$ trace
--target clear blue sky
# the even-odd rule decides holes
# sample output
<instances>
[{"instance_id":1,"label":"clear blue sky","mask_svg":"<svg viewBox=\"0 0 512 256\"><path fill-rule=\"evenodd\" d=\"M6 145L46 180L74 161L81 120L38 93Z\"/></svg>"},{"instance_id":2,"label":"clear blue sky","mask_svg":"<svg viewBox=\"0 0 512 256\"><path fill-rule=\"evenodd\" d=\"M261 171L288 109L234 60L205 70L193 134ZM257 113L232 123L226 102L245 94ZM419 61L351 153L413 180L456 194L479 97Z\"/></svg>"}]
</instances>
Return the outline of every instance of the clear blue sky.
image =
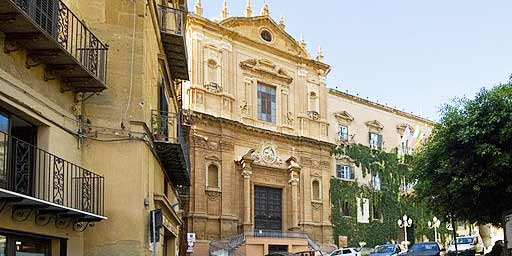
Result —
<instances>
[{"instance_id":1,"label":"clear blue sky","mask_svg":"<svg viewBox=\"0 0 512 256\"><path fill-rule=\"evenodd\" d=\"M512 1L508 0L320 0L313 1L298 0L266 0L269 5L271 16L277 21L282 14L285 19L287 32L299 40L300 33L304 35L310 54L316 56L318 44L322 46L326 62L333 67L328 79L328 86L377 101L417 114L437 120L439 107L452 98L465 96L472 97L482 87L491 87L501 82L506 82L512 70ZM223 0L202 0L204 16L208 18L219 17ZM246 0L228 0L230 16L242 16ZM251 0L254 14L259 14L264 0ZM189 9L193 11L196 0L189 0Z\"/></svg>"}]
</instances>

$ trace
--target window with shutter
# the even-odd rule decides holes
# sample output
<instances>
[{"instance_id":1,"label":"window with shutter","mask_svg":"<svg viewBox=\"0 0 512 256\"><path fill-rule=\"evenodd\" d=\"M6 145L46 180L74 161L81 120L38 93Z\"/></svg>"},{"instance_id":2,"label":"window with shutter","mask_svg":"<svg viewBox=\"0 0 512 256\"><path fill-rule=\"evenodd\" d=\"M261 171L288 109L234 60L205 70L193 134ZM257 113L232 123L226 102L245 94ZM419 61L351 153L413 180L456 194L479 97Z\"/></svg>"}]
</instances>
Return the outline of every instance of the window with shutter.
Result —
<instances>
[{"instance_id":1,"label":"window with shutter","mask_svg":"<svg viewBox=\"0 0 512 256\"><path fill-rule=\"evenodd\" d=\"M274 123L276 123L276 88L274 87L261 84L258 84L258 92L257 96L258 106L258 120Z\"/></svg>"},{"instance_id":2,"label":"window with shutter","mask_svg":"<svg viewBox=\"0 0 512 256\"><path fill-rule=\"evenodd\" d=\"M29 2L29 15L34 18L35 22L44 30L51 36L56 37L58 32L58 23L59 1L57 0L33 0Z\"/></svg>"}]
</instances>

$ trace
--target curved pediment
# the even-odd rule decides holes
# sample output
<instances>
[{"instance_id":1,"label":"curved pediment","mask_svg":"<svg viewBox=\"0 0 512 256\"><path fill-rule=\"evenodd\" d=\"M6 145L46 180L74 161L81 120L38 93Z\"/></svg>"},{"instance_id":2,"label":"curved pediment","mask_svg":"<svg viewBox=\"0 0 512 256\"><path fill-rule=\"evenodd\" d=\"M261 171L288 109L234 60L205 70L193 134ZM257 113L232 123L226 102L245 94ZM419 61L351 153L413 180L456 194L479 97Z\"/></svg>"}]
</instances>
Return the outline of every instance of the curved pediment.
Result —
<instances>
[{"instance_id":1,"label":"curved pediment","mask_svg":"<svg viewBox=\"0 0 512 256\"><path fill-rule=\"evenodd\" d=\"M265 44L280 50L288 51L290 54L302 56L307 58L311 58L306 49L295 39L285 31L283 27L278 25L270 16L266 15L265 16L245 17L232 17L225 19L220 22L222 26L239 34L253 41ZM271 34L272 40L268 41L262 40L261 33L263 29L268 30Z\"/></svg>"},{"instance_id":2,"label":"curved pediment","mask_svg":"<svg viewBox=\"0 0 512 256\"><path fill-rule=\"evenodd\" d=\"M274 63L269 60L265 59L250 59L240 62L240 67L245 70L251 71L257 73L261 75L265 75L270 76L275 79L283 81L289 84L293 81L293 77L292 77L282 68L277 67Z\"/></svg>"}]
</instances>

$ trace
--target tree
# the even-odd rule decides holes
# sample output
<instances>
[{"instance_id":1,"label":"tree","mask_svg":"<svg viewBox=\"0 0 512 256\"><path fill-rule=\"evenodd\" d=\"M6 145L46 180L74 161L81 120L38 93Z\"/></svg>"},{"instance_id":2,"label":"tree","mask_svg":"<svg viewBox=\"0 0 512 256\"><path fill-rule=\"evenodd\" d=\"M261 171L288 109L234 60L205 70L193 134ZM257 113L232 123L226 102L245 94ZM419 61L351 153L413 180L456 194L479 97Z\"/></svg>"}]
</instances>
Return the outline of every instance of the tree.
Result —
<instances>
[{"instance_id":1,"label":"tree","mask_svg":"<svg viewBox=\"0 0 512 256\"><path fill-rule=\"evenodd\" d=\"M415 189L417 197L425 201L435 212L444 213L451 213L458 219L482 224L489 223L496 225L501 225L504 211L512 210L512 83L497 86L490 90L482 89L474 99L463 99L455 100L443 108L441 121L434 127L433 132L425 145L421 148L416 156L413 164L414 176L418 181Z\"/></svg>"}]
</instances>

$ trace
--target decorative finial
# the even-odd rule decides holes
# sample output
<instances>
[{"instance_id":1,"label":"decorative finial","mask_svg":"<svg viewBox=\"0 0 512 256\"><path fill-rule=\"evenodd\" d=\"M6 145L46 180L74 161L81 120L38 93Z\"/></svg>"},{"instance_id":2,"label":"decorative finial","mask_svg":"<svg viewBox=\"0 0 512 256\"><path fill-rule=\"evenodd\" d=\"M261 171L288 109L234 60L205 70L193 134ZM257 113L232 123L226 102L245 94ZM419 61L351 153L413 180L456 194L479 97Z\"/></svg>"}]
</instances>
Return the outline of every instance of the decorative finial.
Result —
<instances>
[{"instance_id":1,"label":"decorative finial","mask_svg":"<svg viewBox=\"0 0 512 256\"><path fill-rule=\"evenodd\" d=\"M321 46L318 47L317 58L316 57L317 61L322 62L323 62L324 57L323 52Z\"/></svg>"},{"instance_id":2,"label":"decorative finial","mask_svg":"<svg viewBox=\"0 0 512 256\"><path fill-rule=\"evenodd\" d=\"M284 18L283 16L280 16L279 25L280 28L284 30L285 30L285 26L286 28Z\"/></svg>"},{"instance_id":3,"label":"decorative finial","mask_svg":"<svg viewBox=\"0 0 512 256\"><path fill-rule=\"evenodd\" d=\"M267 3L265 2L267 1L265 1L261 10L261 11L260 15L263 16L269 16L269 8Z\"/></svg>"},{"instance_id":4,"label":"decorative finial","mask_svg":"<svg viewBox=\"0 0 512 256\"><path fill-rule=\"evenodd\" d=\"M301 34L300 39L300 45L305 49L307 45L304 38L303 34Z\"/></svg>"},{"instance_id":5,"label":"decorative finial","mask_svg":"<svg viewBox=\"0 0 512 256\"><path fill-rule=\"evenodd\" d=\"M247 0L245 10L245 16L247 17L251 17L252 15L252 10L250 0Z\"/></svg>"},{"instance_id":6,"label":"decorative finial","mask_svg":"<svg viewBox=\"0 0 512 256\"><path fill-rule=\"evenodd\" d=\"M201 2L201 0L197 0L195 7L195 14L200 15L198 16L202 16L203 14L203 10Z\"/></svg>"},{"instance_id":7,"label":"decorative finial","mask_svg":"<svg viewBox=\"0 0 512 256\"><path fill-rule=\"evenodd\" d=\"M221 19L225 19L229 17L228 7L227 4L227 0L224 0L223 7L221 13Z\"/></svg>"}]
</instances>

